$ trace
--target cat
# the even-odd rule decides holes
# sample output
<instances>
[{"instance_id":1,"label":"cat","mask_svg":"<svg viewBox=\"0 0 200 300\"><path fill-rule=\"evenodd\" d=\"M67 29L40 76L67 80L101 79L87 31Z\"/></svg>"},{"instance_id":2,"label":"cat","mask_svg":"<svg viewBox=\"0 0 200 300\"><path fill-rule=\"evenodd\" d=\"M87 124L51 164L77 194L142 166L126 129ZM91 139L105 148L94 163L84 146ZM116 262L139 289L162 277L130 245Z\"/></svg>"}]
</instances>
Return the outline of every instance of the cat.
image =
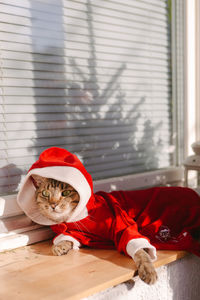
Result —
<instances>
[{"instance_id":1,"label":"cat","mask_svg":"<svg viewBox=\"0 0 200 300\"><path fill-rule=\"evenodd\" d=\"M49 178L45 178L37 175L32 175L32 179L36 188L35 199L36 203L41 214L51 220L58 224L68 220L71 215L78 204L80 199L78 192L70 185L66 183ZM152 263L149 255L145 249L140 249L135 253L134 258L135 263L137 268L139 277L147 284L154 284L157 279L157 274L154 267ZM66 254L73 248L73 242L64 240L57 244L52 246L52 250L53 254L58 256Z\"/></svg>"}]
</instances>

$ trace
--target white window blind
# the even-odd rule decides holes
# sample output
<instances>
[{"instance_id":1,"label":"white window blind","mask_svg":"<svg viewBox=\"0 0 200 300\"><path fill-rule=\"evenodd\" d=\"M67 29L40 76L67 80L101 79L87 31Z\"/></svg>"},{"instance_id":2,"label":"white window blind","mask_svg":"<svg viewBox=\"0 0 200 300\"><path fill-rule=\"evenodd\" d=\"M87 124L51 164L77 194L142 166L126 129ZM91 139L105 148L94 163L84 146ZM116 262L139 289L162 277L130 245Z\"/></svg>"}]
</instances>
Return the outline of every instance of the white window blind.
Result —
<instances>
[{"instance_id":1,"label":"white window blind","mask_svg":"<svg viewBox=\"0 0 200 300\"><path fill-rule=\"evenodd\" d=\"M51 146L63 147L77 154L94 179L105 178L130 174L171 166L172 143L171 72L171 51L170 24L168 16L168 1L162 0L47 0L0 0L0 109L0 194L12 193L16 190L21 178L42 151Z\"/></svg>"}]
</instances>

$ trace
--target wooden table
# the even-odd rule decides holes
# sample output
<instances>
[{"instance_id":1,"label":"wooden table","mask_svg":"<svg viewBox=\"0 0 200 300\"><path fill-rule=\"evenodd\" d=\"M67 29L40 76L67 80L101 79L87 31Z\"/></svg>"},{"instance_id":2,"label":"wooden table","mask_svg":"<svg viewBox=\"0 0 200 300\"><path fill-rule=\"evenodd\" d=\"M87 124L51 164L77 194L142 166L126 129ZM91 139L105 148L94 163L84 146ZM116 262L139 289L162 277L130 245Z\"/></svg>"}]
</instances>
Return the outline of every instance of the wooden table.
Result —
<instances>
[{"instance_id":1,"label":"wooden table","mask_svg":"<svg viewBox=\"0 0 200 300\"><path fill-rule=\"evenodd\" d=\"M80 299L88 296L128 280L134 276L135 270L135 265L132 259L120 254L114 250L107 250L85 249L72 251L66 256L56 257L51 254L51 240L37 244L28 246L0 254L0 300L33 300L31 299L43 300L47 299L49 300ZM158 259L155 263L156 267L172 262L186 255L185 251L158 251Z\"/></svg>"}]
</instances>

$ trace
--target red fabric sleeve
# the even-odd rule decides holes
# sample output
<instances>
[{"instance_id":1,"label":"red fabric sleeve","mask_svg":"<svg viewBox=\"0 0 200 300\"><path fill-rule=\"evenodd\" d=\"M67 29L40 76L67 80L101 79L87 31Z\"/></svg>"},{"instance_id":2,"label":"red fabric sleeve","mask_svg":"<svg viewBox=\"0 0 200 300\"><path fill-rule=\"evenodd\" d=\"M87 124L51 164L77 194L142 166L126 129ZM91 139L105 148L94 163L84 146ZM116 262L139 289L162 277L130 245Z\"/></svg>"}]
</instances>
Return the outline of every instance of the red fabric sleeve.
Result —
<instances>
[{"instance_id":1,"label":"red fabric sleeve","mask_svg":"<svg viewBox=\"0 0 200 300\"><path fill-rule=\"evenodd\" d=\"M101 240L103 239L99 236L95 234L96 232L89 231L86 227L84 231L84 226L81 226L80 230L78 230L74 228L72 228L65 223L60 223L62 224L52 225L51 228L55 233L57 233L56 237L53 239L55 239L61 234L68 236L70 236L75 239L82 245L94 248L111 249L115 248L113 247L113 242L110 240Z\"/></svg>"},{"instance_id":2,"label":"red fabric sleeve","mask_svg":"<svg viewBox=\"0 0 200 300\"><path fill-rule=\"evenodd\" d=\"M136 222L131 218L129 216L124 209L122 209L121 205L118 201L118 197L120 197L120 193L117 192L109 194L102 192L98 193L100 194L105 198L112 209L114 214L112 222L111 239L112 239L114 243L116 248L119 252L124 252L127 256L128 254L126 248L128 242L133 239L143 238L147 240L149 243L149 239L138 232L138 227Z\"/></svg>"},{"instance_id":3,"label":"red fabric sleeve","mask_svg":"<svg viewBox=\"0 0 200 300\"><path fill-rule=\"evenodd\" d=\"M76 239L80 244L84 244L88 242L88 239L84 236L82 232L76 231L68 230L68 227L66 223L62 223L60 224L52 225L51 228L57 235L53 238L55 239L61 234L69 236Z\"/></svg>"}]
</instances>

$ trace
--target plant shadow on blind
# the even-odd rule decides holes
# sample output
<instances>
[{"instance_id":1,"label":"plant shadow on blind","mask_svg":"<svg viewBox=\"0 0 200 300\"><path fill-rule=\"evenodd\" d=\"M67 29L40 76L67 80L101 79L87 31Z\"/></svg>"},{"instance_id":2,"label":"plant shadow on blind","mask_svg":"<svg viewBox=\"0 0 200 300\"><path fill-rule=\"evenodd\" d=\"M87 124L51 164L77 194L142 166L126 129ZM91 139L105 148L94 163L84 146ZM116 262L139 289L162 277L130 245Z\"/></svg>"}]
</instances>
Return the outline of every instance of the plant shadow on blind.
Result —
<instances>
[{"instance_id":1,"label":"plant shadow on blind","mask_svg":"<svg viewBox=\"0 0 200 300\"><path fill-rule=\"evenodd\" d=\"M27 115L23 115L23 129L19 133L23 142L22 156L15 165L22 173L26 173L30 166L44 149L53 146L63 147L78 155L87 169L95 179L105 178L152 170L171 165L171 155L167 150L171 142L171 108L170 104L171 92L169 69L170 56L168 43L163 49L163 53L159 53L160 45L151 45L151 30L148 23L154 18L145 19L135 27L134 18L130 17L129 8L127 8L127 21L124 16L125 12L121 12L117 3L115 9L101 7L89 0L78 2L57 0L50 3L31 1L30 9L31 19L31 66L29 72L32 86L27 89ZM135 36L126 33L130 28L135 32ZM160 34L159 29L155 36Z\"/></svg>"}]
</instances>

